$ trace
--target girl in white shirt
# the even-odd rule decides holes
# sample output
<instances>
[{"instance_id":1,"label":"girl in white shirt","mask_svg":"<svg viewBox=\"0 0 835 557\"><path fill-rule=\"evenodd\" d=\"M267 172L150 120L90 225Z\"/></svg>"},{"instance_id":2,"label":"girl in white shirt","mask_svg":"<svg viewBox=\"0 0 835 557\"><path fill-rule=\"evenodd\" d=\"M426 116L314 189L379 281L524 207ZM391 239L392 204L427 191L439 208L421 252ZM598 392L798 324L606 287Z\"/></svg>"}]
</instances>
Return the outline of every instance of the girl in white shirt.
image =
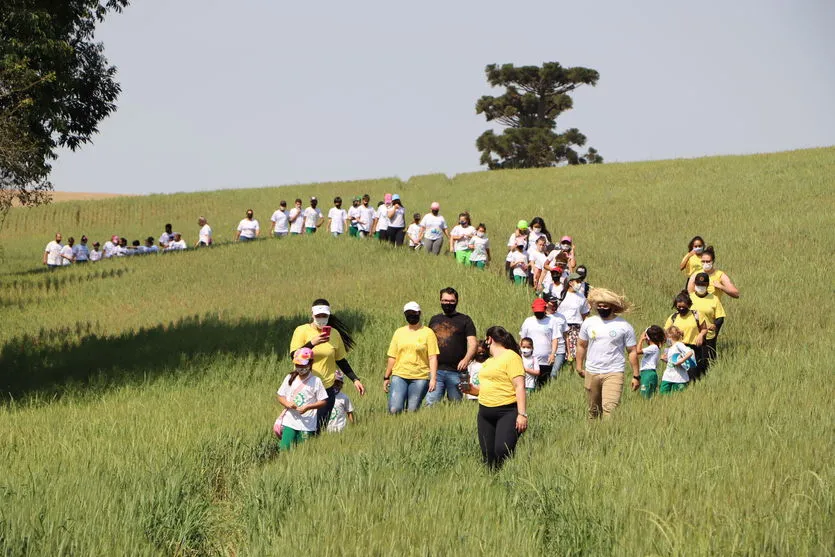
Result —
<instances>
[{"instance_id":1,"label":"girl in white shirt","mask_svg":"<svg viewBox=\"0 0 835 557\"><path fill-rule=\"evenodd\" d=\"M659 390L660 394L668 394L683 391L687 386L690 379L686 366L685 361L694 357L694 351L682 342L684 334L679 328L673 325L666 330L667 338L670 344L665 353L660 359L666 363L666 367L662 377L661 385Z\"/></svg>"},{"instance_id":2,"label":"girl in white shirt","mask_svg":"<svg viewBox=\"0 0 835 557\"><path fill-rule=\"evenodd\" d=\"M413 218L413 223L409 225L407 231L407 235L409 239L409 247L417 250L422 245L420 242L420 235L421 231L420 222L421 217L420 213L414 213Z\"/></svg>"},{"instance_id":3,"label":"girl in white shirt","mask_svg":"<svg viewBox=\"0 0 835 557\"><path fill-rule=\"evenodd\" d=\"M294 371L286 377L278 391L278 401L285 409L277 419L273 428L280 441L279 448L282 452L288 450L295 445L308 439L311 434L316 431L317 410L326 406L328 395L320 378L311 373L313 357L313 349L303 347L295 352L293 362L295 366Z\"/></svg>"},{"instance_id":4,"label":"girl in white shirt","mask_svg":"<svg viewBox=\"0 0 835 557\"><path fill-rule=\"evenodd\" d=\"M646 399L651 399L657 390L658 386L657 363L659 358L661 347L665 340L665 332L659 325L652 325L643 332L639 338L637 352L642 358L639 366L640 372L640 387L639 391L641 396Z\"/></svg>"},{"instance_id":5,"label":"girl in white shirt","mask_svg":"<svg viewBox=\"0 0 835 557\"><path fill-rule=\"evenodd\" d=\"M514 285L525 285L527 280L527 257L522 250L522 246L517 244L510 253L508 257L508 264L512 273Z\"/></svg>"},{"instance_id":6,"label":"girl in white shirt","mask_svg":"<svg viewBox=\"0 0 835 557\"><path fill-rule=\"evenodd\" d=\"M590 307L586 298L578 293L582 286L582 278L575 273L572 273L561 287L558 299L557 312L561 314L565 317L568 329L566 338L567 342L566 359L570 362L575 360L577 341L581 325L590 312Z\"/></svg>"},{"instance_id":7,"label":"girl in white shirt","mask_svg":"<svg viewBox=\"0 0 835 557\"><path fill-rule=\"evenodd\" d=\"M484 269L491 259L490 244L486 234L486 226L481 222L477 228L474 236L470 239L469 248L471 250L470 259L470 264L478 268Z\"/></svg>"},{"instance_id":8,"label":"girl in white shirt","mask_svg":"<svg viewBox=\"0 0 835 557\"><path fill-rule=\"evenodd\" d=\"M476 229L471 225L469 212L463 212L459 214L459 222L452 230L450 235L451 249L454 252L456 260L461 264L466 265L470 265L470 257L472 250L469 246L471 238L475 235Z\"/></svg>"},{"instance_id":9,"label":"girl in white shirt","mask_svg":"<svg viewBox=\"0 0 835 557\"><path fill-rule=\"evenodd\" d=\"M520 345L520 349L523 365L525 372L525 388L528 394L532 393L536 389L537 379L540 374L539 364L536 358L533 354L533 341L530 337L521 338Z\"/></svg>"}]
</instances>

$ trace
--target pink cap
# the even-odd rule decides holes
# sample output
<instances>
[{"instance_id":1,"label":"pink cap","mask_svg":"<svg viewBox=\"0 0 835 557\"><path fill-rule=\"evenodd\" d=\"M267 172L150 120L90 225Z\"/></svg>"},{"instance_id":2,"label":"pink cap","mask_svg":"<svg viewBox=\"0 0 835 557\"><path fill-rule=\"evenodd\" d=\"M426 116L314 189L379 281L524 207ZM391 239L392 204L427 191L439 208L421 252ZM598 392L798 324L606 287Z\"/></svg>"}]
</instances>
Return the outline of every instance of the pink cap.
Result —
<instances>
[{"instance_id":1,"label":"pink cap","mask_svg":"<svg viewBox=\"0 0 835 557\"><path fill-rule=\"evenodd\" d=\"M574 243L572 241L572 238L569 236L563 236L560 241L560 243L566 242L570 243Z\"/></svg>"},{"instance_id":2,"label":"pink cap","mask_svg":"<svg viewBox=\"0 0 835 557\"><path fill-rule=\"evenodd\" d=\"M384 201L387 205L388 204L392 202L392 194L388 193L386 193L384 197Z\"/></svg>"},{"instance_id":3,"label":"pink cap","mask_svg":"<svg viewBox=\"0 0 835 557\"><path fill-rule=\"evenodd\" d=\"M431 206L430 207L431 210L439 210L440 208L440 206L438 202L432 202Z\"/></svg>"}]
</instances>

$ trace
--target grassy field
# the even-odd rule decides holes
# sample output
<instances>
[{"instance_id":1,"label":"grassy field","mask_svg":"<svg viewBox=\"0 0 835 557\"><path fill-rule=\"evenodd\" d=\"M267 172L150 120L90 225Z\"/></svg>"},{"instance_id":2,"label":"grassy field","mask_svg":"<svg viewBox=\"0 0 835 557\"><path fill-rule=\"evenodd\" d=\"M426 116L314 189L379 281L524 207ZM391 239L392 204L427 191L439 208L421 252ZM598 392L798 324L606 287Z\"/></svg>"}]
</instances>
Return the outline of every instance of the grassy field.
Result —
<instances>
[{"instance_id":1,"label":"grassy field","mask_svg":"<svg viewBox=\"0 0 835 557\"><path fill-rule=\"evenodd\" d=\"M257 189L70 202L33 209L13 209L0 235L0 392L0 553L7 555L269 555L300 551L314 555L506 555L832 555L835 551L835 423L832 403L835 213L835 148L768 155L412 178ZM480 332L497 323L515 332L529 312L530 292L510 286L497 268L483 272L458 267L450 257L435 258L365 242L319 236L265 241L155 257L130 258L44 273L39 262L43 247L55 232L102 240L116 232L131 239L160 234L167 221L194 243L197 215L207 215L220 243L228 239L248 206L264 224L281 199L318 195L324 209L331 198L369 192L375 200L387 191L400 192L410 213L438 200L448 221L464 208L486 224L500 262L515 221L541 214L554 235L572 234L592 284L624 292L637 306L628 319L637 328L664 321L684 277L676 270L690 236L699 233L717 248L717 266L731 275L743 295L727 304L729 317L720 339L721 358L704 381L679 396L646 402L627 392L614 420L601 424L586 421L582 380L568 372L530 400L531 426L512 461L496 476L483 470L475 436L475 404L447 405L407 416L388 417L381 388L385 349L406 301L416 299L429 313L437 310L437 289L452 284L462 293L460 309L473 317ZM358 425L306 444L290 455L277 455L270 427L279 410L273 393L288 370L287 348L293 328L306 320L312 299L324 296L355 332L357 347L348 357L370 390L362 400L348 387L358 413Z\"/></svg>"}]
</instances>

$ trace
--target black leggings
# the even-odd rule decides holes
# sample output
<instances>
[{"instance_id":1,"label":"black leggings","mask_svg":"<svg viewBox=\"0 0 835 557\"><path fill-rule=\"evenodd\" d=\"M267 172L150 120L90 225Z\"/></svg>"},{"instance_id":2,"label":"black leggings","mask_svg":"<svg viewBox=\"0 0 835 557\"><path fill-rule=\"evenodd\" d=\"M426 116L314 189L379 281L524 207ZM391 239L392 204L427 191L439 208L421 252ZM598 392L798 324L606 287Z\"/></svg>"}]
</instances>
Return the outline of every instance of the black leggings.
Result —
<instances>
[{"instance_id":1,"label":"black leggings","mask_svg":"<svg viewBox=\"0 0 835 557\"><path fill-rule=\"evenodd\" d=\"M519 437L515 427L518 412L516 403L497 407L488 407L480 404L477 420L478 437L484 463L491 469L496 470L500 468L506 459L512 455Z\"/></svg>"},{"instance_id":2,"label":"black leggings","mask_svg":"<svg viewBox=\"0 0 835 557\"><path fill-rule=\"evenodd\" d=\"M538 389L544 386L551 378L551 372L554 366L548 365L540 364L540 375L536 377L536 388Z\"/></svg>"},{"instance_id":3,"label":"black leggings","mask_svg":"<svg viewBox=\"0 0 835 557\"><path fill-rule=\"evenodd\" d=\"M404 242L405 234L405 228L401 227L393 227L389 226L387 233L387 238L389 242L393 244L398 246L402 246Z\"/></svg>"},{"instance_id":4,"label":"black leggings","mask_svg":"<svg viewBox=\"0 0 835 557\"><path fill-rule=\"evenodd\" d=\"M325 430L329 421L330 415L333 409L337 392L334 387L326 388L327 397L326 406L317 410L317 427L315 435L318 435L321 431Z\"/></svg>"}]
</instances>

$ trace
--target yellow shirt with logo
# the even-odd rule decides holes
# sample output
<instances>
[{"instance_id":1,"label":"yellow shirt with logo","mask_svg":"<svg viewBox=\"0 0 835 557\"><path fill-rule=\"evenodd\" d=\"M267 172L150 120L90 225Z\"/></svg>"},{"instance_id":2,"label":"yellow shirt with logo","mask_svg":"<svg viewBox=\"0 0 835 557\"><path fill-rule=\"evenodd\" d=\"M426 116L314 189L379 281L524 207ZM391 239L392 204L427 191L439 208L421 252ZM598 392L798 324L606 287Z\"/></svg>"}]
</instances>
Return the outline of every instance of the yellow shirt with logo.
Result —
<instances>
[{"instance_id":1,"label":"yellow shirt with logo","mask_svg":"<svg viewBox=\"0 0 835 557\"><path fill-rule=\"evenodd\" d=\"M342 338L336 329L331 329L329 340L313 347L314 357L312 367L313 373L322 380L325 388L329 388L333 385L335 378L335 372L337 368L336 362L346 357L346 352ZM321 331L311 323L299 326L295 329L291 340L290 347L291 352L297 350L320 335Z\"/></svg>"},{"instance_id":2,"label":"yellow shirt with logo","mask_svg":"<svg viewBox=\"0 0 835 557\"><path fill-rule=\"evenodd\" d=\"M701 256L693 254L688 259L684 271L688 277L694 274L702 271L702 267Z\"/></svg>"},{"instance_id":3,"label":"yellow shirt with logo","mask_svg":"<svg viewBox=\"0 0 835 557\"><path fill-rule=\"evenodd\" d=\"M501 355L489 358L483 365L479 373L479 390L478 400L481 405L492 407L497 407L516 403L516 391L511 379L518 377L524 377L525 373L521 356L511 350L505 350Z\"/></svg>"},{"instance_id":4,"label":"yellow shirt with logo","mask_svg":"<svg viewBox=\"0 0 835 557\"><path fill-rule=\"evenodd\" d=\"M667 318L664 327L665 330L673 324L685 334L681 342L691 345L695 344L696 339L699 334L699 328L700 324L705 322L704 318L701 314L697 314L699 320L693 313L693 311L689 311L684 317L676 313Z\"/></svg>"},{"instance_id":5,"label":"yellow shirt with logo","mask_svg":"<svg viewBox=\"0 0 835 557\"><path fill-rule=\"evenodd\" d=\"M724 276L724 272L719 270L715 270L712 274L708 274L709 278L708 293L716 295L719 299L724 295L723 291L715 288L715 284L721 282L722 277ZM694 275L698 273L703 271L700 269L691 276L696 276Z\"/></svg>"},{"instance_id":6,"label":"yellow shirt with logo","mask_svg":"<svg viewBox=\"0 0 835 557\"><path fill-rule=\"evenodd\" d=\"M392 375L396 375L404 379L429 379L429 357L439 355L439 349L436 335L429 327L423 326L416 330L412 330L407 325L396 330L390 343L387 353L388 357L395 359Z\"/></svg>"},{"instance_id":7,"label":"yellow shirt with logo","mask_svg":"<svg viewBox=\"0 0 835 557\"><path fill-rule=\"evenodd\" d=\"M694 293L690 293L690 297L692 301L692 309L698 312L708 325L714 325L717 318L723 318L726 316L724 308L720 299L716 296L711 294L706 294L703 298ZM715 331L708 331L706 338L711 339L716 337Z\"/></svg>"}]
</instances>

